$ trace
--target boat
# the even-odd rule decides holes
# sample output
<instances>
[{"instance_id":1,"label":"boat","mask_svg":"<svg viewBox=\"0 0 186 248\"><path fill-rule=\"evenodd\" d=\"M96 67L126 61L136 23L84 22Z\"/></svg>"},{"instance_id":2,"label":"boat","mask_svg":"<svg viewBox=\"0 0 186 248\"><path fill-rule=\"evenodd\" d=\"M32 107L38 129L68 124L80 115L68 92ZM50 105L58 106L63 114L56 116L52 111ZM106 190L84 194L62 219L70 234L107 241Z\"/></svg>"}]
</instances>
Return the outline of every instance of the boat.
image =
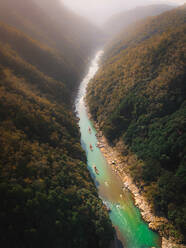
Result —
<instances>
[{"instance_id":1,"label":"boat","mask_svg":"<svg viewBox=\"0 0 186 248\"><path fill-rule=\"evenodd\" d=\"M99 172L96 166L94 164L94 169L96 174L99 175Z\"/></svg>"},{"instance_id":2,"label":"boat","mask_svg":"<svg viewBox=\"0 0 186 248\"><path fill-rule=\"evenodd\" d=\"M88 131L90 135L91 133L91 128L89 126Z\"/></svg>"},{"instance_id":3,"label":"boat","mask_svg":"<svg viewBox=\"0 0 186 248\"><path fill-rule=\"evenodd\" d=\"M93 151L93 147L90 143L90 150Z\"/></svg>"}]
</instances>

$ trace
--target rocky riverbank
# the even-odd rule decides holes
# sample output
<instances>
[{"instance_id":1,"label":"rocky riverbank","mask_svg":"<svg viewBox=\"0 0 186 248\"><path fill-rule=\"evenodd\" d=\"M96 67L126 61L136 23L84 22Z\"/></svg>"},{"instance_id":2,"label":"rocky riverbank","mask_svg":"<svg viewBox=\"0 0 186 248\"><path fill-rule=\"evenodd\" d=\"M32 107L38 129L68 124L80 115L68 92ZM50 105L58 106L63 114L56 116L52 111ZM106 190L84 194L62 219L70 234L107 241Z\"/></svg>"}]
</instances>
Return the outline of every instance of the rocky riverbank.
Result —
<instances>
[{"instance_id":1,"label":"rocky riverbank","mask_svg":"<svg viewBox=\"0 0 186 248\"><path fill-rule=\"evenodd\" d=\"M119 147L121 147L120 146L119 142L115 147L111 147L108 143L106 139L99 130L99 126L95 123L95 127L97 131L98 145L98 146L106 159L108 164L112 167L113 172L119 175L124 185L124 187L131 191L132 194L134 199L135 205L140 209L142 217L148 224L151 229L158 232L160 235L162 239L162 248L186 248L186 246L177 244L176 244L172 238L167 239L161 227L164 225L168 224L168 220L167 219L162 217L158 217L154 215L151 207L147 201L147 200L143 194L143 193L134 183L129 171L129 166L134 163L135 163L136 159L134 156L125 156L121 155Z\"/></svg>"}]
</instances>

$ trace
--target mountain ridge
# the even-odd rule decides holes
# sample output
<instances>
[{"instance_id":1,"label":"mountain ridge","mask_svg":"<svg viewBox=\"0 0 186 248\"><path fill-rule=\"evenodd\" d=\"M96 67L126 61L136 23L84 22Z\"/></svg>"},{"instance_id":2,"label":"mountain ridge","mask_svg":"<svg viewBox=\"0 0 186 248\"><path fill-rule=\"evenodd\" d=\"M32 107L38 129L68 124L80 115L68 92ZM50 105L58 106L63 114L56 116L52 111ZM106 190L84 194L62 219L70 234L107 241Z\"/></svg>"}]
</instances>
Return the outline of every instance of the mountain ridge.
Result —
<instances>
[{"instance_id":1,"label":"mountain ridge","mask_svg":"<svg viewBox=\"0 0 186 248\"><path fill-rule=\"evenodd\" d=\"M170 222L174 224L175 228L173 231L169 225L161 227L166 235L174 236L178 240L185 242L186 227L185 224L185 197L183 192L185 191L185 171L184 167L185 161L185 99L185 50L186 8L183 6L164 13L156 17L149 18L129 28L127 32L123 32L113 41L107 46L100 70L88 87L87 96L88 105L92 116L99 126L110 143L114 145L119 141L124 142L123 154L127 154L131 152L137 155L139 161L130 168L130 172L133 177L136 184L140 187L142 191L146 192L146 196L152 205L155 213L159 216L164 216L168 218Z\"/></svg>"},{"instance_id":2,"label":"mountain ridge","mask_svg":"<svg viewBox=\"0 0 186 248\"><path fill-rule=\"evenodd\" d=\"M116 14L109 19L105 24L104 27L112 36L115 35L116 35L126 28L130 25L148 17L155 16L156 16L166 11L173 9L174 7L169 5L161 4L152 4L154 5L143 6L139 6L133 9Z\"/></svg>"},{"instance_id":3,"label":"mountain ridge","mask_svg":"<svg viewBox=\"0 0 186 248\"><path fill-rule=\"evenodd\" d=\"M5 248L42 247L64 247L68 248L91 247L105 248L109 246L114 234L113 228L107 211L99 197L97 190L87 168L85 154L80 143L80 134L77 124L77 120L73 111L72 96L77 88L79 80L86 69L88 58L97 44L91 36L97 29L90 31L79 28L81 39L76 36L78 29L78 16L73 17L76 21L76 32L73 39L73 30L66 33L58 28L53 29L54 22L31 1L14 0L13 2L0 0L0 19L0 197L1 201L0 208L0 245ZM87 43L86 35L93 43L86 45L87 51L77 50L81 43ZM66 13L63 7L60 13ZM49 34L45 29L48 25ZM56 0L55 4L60 8Z\"/></svg>"}]
</instances>

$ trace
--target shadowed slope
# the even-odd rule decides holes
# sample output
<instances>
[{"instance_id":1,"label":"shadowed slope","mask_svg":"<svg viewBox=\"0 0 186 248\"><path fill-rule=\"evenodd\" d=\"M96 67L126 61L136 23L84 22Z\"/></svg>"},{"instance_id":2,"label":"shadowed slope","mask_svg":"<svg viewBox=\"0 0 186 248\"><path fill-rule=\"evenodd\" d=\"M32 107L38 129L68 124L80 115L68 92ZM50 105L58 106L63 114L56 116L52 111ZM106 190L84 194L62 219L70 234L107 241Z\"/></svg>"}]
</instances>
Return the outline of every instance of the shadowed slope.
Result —
<instances>
[{"instance_id":1,"label":"shadowed slope","mask_svg":"<svg viewBox=\"0 0 186 248\"><path fill-rule=\"evenodd\" d=\"M46 14L31 1L13 0L15 1L0 1L0 19L12 23L14 27L1 22L0 27L0 198L1 202L0 207L0 246L5 248L46 247L64 248L95 247L108 247L113 236L113 229L107 212L98 196L97 192L86 166L86 158L80 144L80 136L76 119L72 111L71 98L80 77L85 69L85 65L90 51L78 50L79 41L73 32L60 31L60 24L55 27L57 21L53 22ZM82 43L86 44L86 38L90 33L85 30L80 33ZM78 21L76 16L73 20ZM94 47L90 46L90 50Z\"/></svg>"}]
</instances>

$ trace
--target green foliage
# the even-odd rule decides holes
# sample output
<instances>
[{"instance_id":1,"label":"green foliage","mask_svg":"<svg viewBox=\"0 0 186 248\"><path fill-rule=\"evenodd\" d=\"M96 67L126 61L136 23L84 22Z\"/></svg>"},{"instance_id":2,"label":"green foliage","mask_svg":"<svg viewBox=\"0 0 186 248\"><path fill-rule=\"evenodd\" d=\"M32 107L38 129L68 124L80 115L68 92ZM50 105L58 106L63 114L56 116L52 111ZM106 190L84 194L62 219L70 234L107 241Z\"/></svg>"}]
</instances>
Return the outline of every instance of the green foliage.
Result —
<instances>
[{"instance_id":1,"label":"green foliage","mask_svg":"<svg viewBox=\"0 0 186 248\"><path fill-rule=\"evenodd\" d=\"M102 66L97 75L88 87L87 99L89 103L90 110L95 120L99 122L101 128L108 139L111 143L115 144L118 140L122 139L129 147L143 162L142 166L135 165L131 168L131 172L136 181L144 181L149 191L147 195L152 202L156 213L168 217L174 224L178 231L186 238L186 222L185 213L186 199L184 193L186 189L185 165L186 141L186 100L185 95L186 89L185 85L186 75L185 69L186 61L185 55L186 31L185 16L186 18L186 8L183 6L154 18L148 19L139 24L123 35L121 34L119 38L112 44L108 47L102 61ZM173 231L175 236L179 237L178 233Z\"/></svg>"},{"instance_id":2,"label":"green foliage","mask_svg":"<svg viewBox=\"0 0 186 248\"><path fill-rule=\"evenodd\" d=\"M29 8L28 18L35 13L37 17L28 26L28 22L15 22L15 26L21 29L25 28L27 34L0 22L0 201L0 246L5 248L42 247L60 247L70 248L97 247L101 248L108 247L113 237L113 229L106 210L98 196L96 188L87 169L85 154L80 145L80 135L77 125L77 121L72 110L71 97L77 85L78 79L85 65L86 52L76 52L78 42L68 45L69 57L66 57L57 45L63 41L63 35L56 41L57 30L53 31L49 28L48 39L55 44L46 41L47 45L40 40L33 40L37 37L34 28L34 35L27 26L36 28L34 21L38 24L38 31L42 33L41 23L46 21L39 9L34 7L35 12ZM31 8L33 1L3 1L10 13L13 9L11 4L15 4L14 15L21 5L22 14L27 8L27 2ZM36 21L40 12L40 23ZM85 29L83 37L88 35ZM49 33L56 34L53 38ZM9 17L14 19L17 15ZM4 8L0 8L1 13Z\"/></svg>"}]
</instances>

